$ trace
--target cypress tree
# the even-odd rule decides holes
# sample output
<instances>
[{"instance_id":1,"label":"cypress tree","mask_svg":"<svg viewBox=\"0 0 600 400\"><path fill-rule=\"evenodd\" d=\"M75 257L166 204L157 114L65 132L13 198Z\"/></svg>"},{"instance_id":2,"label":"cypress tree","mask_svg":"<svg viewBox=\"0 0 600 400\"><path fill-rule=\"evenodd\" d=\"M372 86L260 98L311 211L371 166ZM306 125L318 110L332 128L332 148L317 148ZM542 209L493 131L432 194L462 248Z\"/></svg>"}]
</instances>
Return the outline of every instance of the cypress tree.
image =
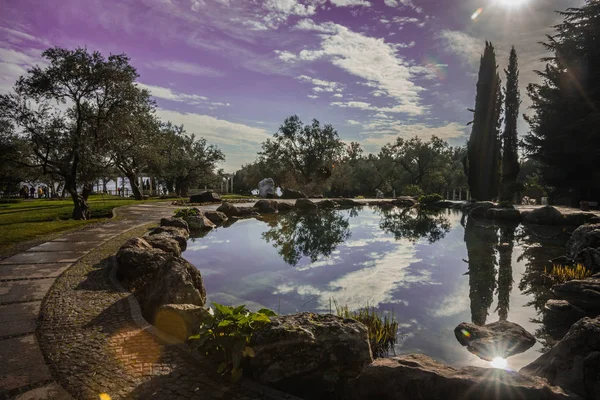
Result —
<instances>
[{"instance_id":1,"label":"cypress tree","mask_svg":"<svg viewBox=\"0 0 600 400\"><path fill-rule=\"evenodd\" d=\"M472 122L472 131L467 146L467 155L463 161L465 172L468 178L468 182L473 198L477 200L492 200L498 196L501 173L500 169L501 155L501 145L500 136L502 101L501 81L497 69L495 53L492 43L486 41L486 46L481 60L478 80L474 114L474 118Z\"/></svg>"},{"instance_id":2,"label":"cypress tree","mask_svg":"<svg viewBox=\"0 0 600 400\"><path fill-rule=\"evenodd\" d=\"M505 125L502 137L503 142L502 165L502 185L500 198L504 201L512 201L517 191L517 186L516 182L519 171L517 122L521 100L518 86L519 78L518 61L516 51L513 45L510 54L508 68L504 70L506 76L505 101Z\"/></svg>"}]
</instances>

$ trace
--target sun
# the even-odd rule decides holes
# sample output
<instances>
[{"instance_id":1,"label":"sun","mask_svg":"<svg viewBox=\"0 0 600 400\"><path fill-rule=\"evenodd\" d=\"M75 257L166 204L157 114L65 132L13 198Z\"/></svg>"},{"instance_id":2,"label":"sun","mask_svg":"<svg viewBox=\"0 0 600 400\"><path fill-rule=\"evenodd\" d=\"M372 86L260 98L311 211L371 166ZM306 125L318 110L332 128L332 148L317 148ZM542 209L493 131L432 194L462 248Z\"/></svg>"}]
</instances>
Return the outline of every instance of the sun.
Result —
<instances>
[{"instance_id":1,"label":"sun","mask_svg":"<svg viewBox=\"0 0 600 400\"><path fill-rule=\"evenodd\" d=\"M524 5L525 4L531 0L494 0L496 4L506 8L517 8Z\"/></svg>"}]
</instances>

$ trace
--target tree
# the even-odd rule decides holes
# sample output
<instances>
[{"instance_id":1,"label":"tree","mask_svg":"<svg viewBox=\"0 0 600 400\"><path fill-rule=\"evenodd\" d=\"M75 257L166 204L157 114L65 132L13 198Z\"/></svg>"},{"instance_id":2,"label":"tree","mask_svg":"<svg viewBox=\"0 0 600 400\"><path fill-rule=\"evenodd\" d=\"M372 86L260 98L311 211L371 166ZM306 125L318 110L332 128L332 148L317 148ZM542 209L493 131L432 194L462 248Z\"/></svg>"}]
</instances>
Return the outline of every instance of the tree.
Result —
<instances>
[{"instance_id":1,"label":"tree","mask_svg":"<svg viewBox=\"0 0 600 400\"><path fill-rule=\"evenodd\" d=\"M544 70L535 72L543 79L541 83L528 85L527 92L532 101L533 115L525 117L530 126L530 133L524 137L524 147L529 156L541 164L542 177L545 184L556 188L556 192L568 193L574 201L600 198L600 171L597 165L600 155L600 76L597 72L600 68L600 3L596 1L588 1L580 8L572 8L560 13L564 18L563 22L556 26L556 35L547 36L547 42L543 44L546 50L554 55L543 59L546 63Z\"/></svg>"},{"instance_id":2,"label":"tree","mask_svg":"<svg viewBox=\"0 0 600 400\"><path fill-rule=\"evenodd\" d=\"M468 143L467 155L464 159L464 169L473 198L480 200L491 200L497 197L499 189L500 179L501 146L499 134L501 123L502 96L501 87L501 81L497 71L496 59L493 45L486 41L486 46L481 60L478 80L476 97L472 130Z\"/></svg>"},{"instance_id":3,"label":"tree","mask_svg":"<svg viewBox=\"0 0 600 400\"><path fill-rule=\"evenodd\" d=\"M517 179L519 172L517 123L519 113L520 99L520 95L518 85L519 72L518 67L518 61L516 51L513 45L510 54L508 67L505 71L506 76L505 101L505 128L502 136L503 144L501 193L500 199L504 201L510 201L512 202L518 190Z\"/></svg>"},{"instance_id":4,"label":"tree","mask_svg":"<svg viewBox=\"0 0 600 400\"><path fill-rule=\"evenodd\" d=\"M294 115L286 119L284 123L274 135L273 139L269 139L262 144L262 150L259 154L259 160L263 162L277 175L281 176L287 173L291 174L297 186L310 193L321 191L343 153L344 146L333 126L328 124L321 126L318 120L314 119L311 125L304 125L298 116Z\"/></svg>"},{"instance_id":5,"label":"tree","mask_svg":"<svg viewBox=\"0 0 600 400\"><path fill-rule=\"evenodd\" d=\"M106 155L106 147L109 122L121 107L127 107L130 102L137 100L139 90L134 83L138 75L126 55L111 55L106 59L98 52L89 53L85 48L69 50L56 47L43 51L42 56L50 63L44 67L35 66L16 82L13 94L0 96L0 116L8 120L21 130L31 149L33 156L33 166L40 166L44 174L53 174L61 177L74 203L73 219L87 219L90 215L87 199L92 189L92 184L110 161ZM82 192L77 191L82 185Z\"/></svg>"}]
</instances>

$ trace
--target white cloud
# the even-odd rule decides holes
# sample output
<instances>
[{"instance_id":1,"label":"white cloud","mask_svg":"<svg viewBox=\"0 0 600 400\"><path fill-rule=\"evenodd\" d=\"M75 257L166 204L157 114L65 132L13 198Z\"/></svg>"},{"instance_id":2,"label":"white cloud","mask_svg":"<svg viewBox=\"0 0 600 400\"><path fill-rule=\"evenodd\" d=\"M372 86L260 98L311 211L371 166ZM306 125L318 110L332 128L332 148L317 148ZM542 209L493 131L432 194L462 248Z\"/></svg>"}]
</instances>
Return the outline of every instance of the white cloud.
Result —
<instances>
[{"instance_id":1,"label":"white cloud","mask_svg":"<svg viewBox=\"0 0 600 400\"><path fill-rule=\"evenodd\" d=\"M331 3L339 7L352 6L359 6L370 7L371 3L365 0L331 0Z\"/></svg>"},{"instance_id":2,"label":"white cloud","mask_svg":"<svg viewBox=\"0 0 600 400\"><path fill-rule=\"evenodd\" d=\"M42 65L46 64L46 61L38 56L33 56L27 53L36 54L40 54L39 50L33 49L19 51L8 48L0 48L0 94L5 94L11 92L14 85L20 76L26 75L28 69L36 65Z\"/></svg>"},{"instance_id":3,"label":"white cloud","mask_svg":"<svg viewBox=\"0 0 600 400\"><path fill-rule=\"evenodd\" d=\"M482 53L484 48L484 44L482 40L471 36L463 32L450 30L442 30L438 35L438 37L444 44L447 50L457 55L464 62L469 65L474 66L478 65Z\"/></svg>"},{"instance_id":4,"label":"white cloud","mask_svg":"<svg viewBox=\"0 0 600 400\"><path fill-rule=\"evenodd\" d=\"M319 96L315 95L309 95L311 94L307 95L308 98L315 99L319 98Z\"/></svg>"},{"instance_id":5,"label":"white cloud","mask_svg":"<svg viewBox=\"0 0 600 400\"><path fill-rule=\"evenodd\" d=\"M422 139L427 140L434 135L444 140L460 138L462 137L466 138L468 129L465 125L454 122L439 126L433 126L422 123L410 124L403 123L393 120L378 118L363 124L363 132L370 136L363 140L365 144L381 146L391 142L395 141L397 137L408 138L416 136Z\"/></svg>"},{"instance_id":6,"label":"white cloud","mask_svg":"<svg viewBox=\"0 0 600 400\"><path fill-rule=\"evenodd\" d=\"M297 30L318 32L327 33L335 33L336 29L336 25L331 22L327 22L320 24L316 24L312 19L308 18L302 18L293 28Z\"/></svg>"},{"instance_id":7,"label":"white cloud","mask_svg":"<svg viewBox=\"0 0 600 400\"><path fill-rule=\"evenodd\" d=\"M301 81L311 83L315 85L312 90L317 93L324 92L339 92L343 91L340 84L336 82L327 81L315 78L310 77L305 75L300 75L297 79Z\"/></svg>"},{"instance_id":8,"label":"white cloud","mask_svg":"<svg viewBox=\"0 0 600 400\"><path fill-rule=\"evenodd\" d=\"M333 102L329 105L345 108L355 108L363 110L367 110L381 112L399 113L403 113L411 115L421 115L426 109L426 107L418 105L407 104L403 105L398 105L390 107L381 107L375 106L370 103L359 101L350 101L346 102Z\"/></svg>"},{"instance_id":9,"label":"white cloud","mask_svg":"<svg viewBox=\"0 0 600 400\"><path fill-rule=\"evenodd\" d=\"M8 41L14 43L20 43L24 41L37 42L42 44L48 47L49 43L48 40L34 36L20 30L10 28L6 27L0 27L0 31L6 32Z\"/></svg>"},{"instance_id":10,"label":"white cloud","mask_svg":"<svg viewBox=\"0 0 600 400\"><path fill-rule=\"evenodd\" d=\"M344 96L340 93L337 93L332 95L334 96L332 97L341 98Z\"/></svg>"},{"instance_id":11,"label":"white cloud","mask_svg":"<svg viewBox=\"0 0 600 400\"><path fill-rule=\"evenodd\" d=\"M388 6L393 7L397 7L401 5L412 9L419 13L420 13L424 12L422 8L415 5L412 0L384 0L385 4Z\"/></svg>"},{"instance_id":12,"label":"white cloud","mask_svg":"<svg viewBox=\"0 0 600 400\"><path fill-rule=\"evenodd\" d=\"M350 125L360 125L362 124L358 121L354 120L347 120L346 123Z\"/></svg>"},{"instance_id":13,"label":"white cloud","mask_svg":"<svg viewBox=\"0 0 600 400\"><path fill-rule=\"evenodd\" d=\"M141 83L137 83L140 88L148 90L152 96L163 99L178 102L183 102L188 104L197 105L202 104L207 101L209 101L207 97L194 94L186 94L178 92L173 91L172 89L158 86L148 85Z\"/></svg>"},{"instance_id":14,"label":"white cloud","mask_svg":"<svg viewBox=\"0 0 600 400\"><path fill-rule=\"evenodd\" d=\"M179 61L170 61L166 60L164 61L154 61L149 63L148 66L155 67L167 70L173 72L196 76L219 77L223 76L223 73L214 69L207 67L201 66L191 63Z\"/></svg>"}]
</instances>

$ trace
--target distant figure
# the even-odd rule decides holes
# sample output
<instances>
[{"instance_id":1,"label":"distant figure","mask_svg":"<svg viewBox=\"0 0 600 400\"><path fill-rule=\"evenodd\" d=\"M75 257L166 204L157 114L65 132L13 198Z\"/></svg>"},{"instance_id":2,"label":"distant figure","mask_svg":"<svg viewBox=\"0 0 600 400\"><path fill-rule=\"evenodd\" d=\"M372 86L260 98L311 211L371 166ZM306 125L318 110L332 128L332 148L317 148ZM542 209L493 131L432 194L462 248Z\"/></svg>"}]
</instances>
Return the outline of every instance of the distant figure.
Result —
<instances>
[{"instance_id":1,"label":"distant figure","mask_svg":"<svg viewBox=\"0 0 600 400\"><path fill-rule=\"evenodd\" d=\"M382 199L384 198L384 194L381 190L377 189L376 190L376 198L378 199Z\"/></svg>"},{"instance_id":2,"label":"distant figure","mask_svg":"<svg viewBox=\"0 0 600 400\"><path fill-rule=\"evenodd\" d=\"M38 198L43 198L43 191L41 187L38 187Z\"/></svg>"},{"instance_id":3,"label":"distant figure","mask_svg":"<svg viewBox=\"0 0 600 400\"><path fill-rule=\"evenodd\" d=\"M44 188L43 186L43 190L44 198L48 199L49 197L49 189L46 185Z\"/></svg>"},{"instance_id":4,"label":"distant figure","mask_svg":"<svg viewBox=\"0 0 600 400\"><path fill-rule=\"evenodd\" d=\"M29 192L27 186L23 186L20 190L20 196L25 199L27 199L29 196Z\"/></svg>"},{"instance_id":5,"label":"distant figure","mask_svg":"<svg viewBox=\"0 0 600 400\"><path fill-rule=\"evenodd\" d=\"M30 198L34 198L35 196L35 188L33 187L32 186L29 190L30 194Z\"/></svg>"}]
</instances>

